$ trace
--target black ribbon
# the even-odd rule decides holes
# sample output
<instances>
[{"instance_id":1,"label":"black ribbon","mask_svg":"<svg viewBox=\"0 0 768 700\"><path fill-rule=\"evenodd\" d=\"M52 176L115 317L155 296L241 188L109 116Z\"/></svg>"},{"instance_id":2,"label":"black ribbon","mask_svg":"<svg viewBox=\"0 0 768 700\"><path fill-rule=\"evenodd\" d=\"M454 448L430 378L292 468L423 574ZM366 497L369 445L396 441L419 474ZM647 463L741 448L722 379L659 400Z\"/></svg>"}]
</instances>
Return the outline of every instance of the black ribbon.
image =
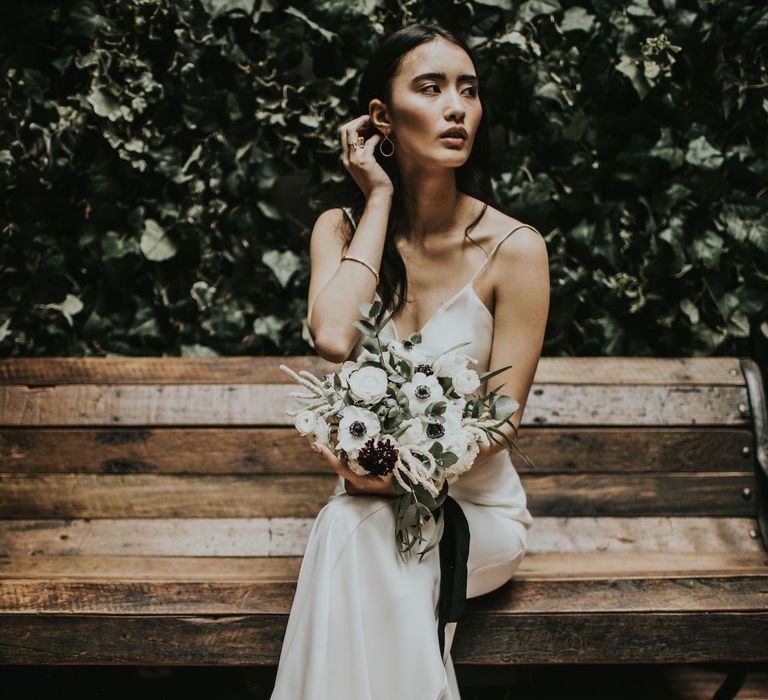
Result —
<instances>
[{"instance_id":1,"label":"black ribbon","mask_svg":"<svg viewBox=\"0 0 768 700\"><path fill-rule=\"evenodd\" d=\"M468 522L460 506L449 494L435 514L436 523L441 515L444 519L444 530L438 547L439 551L441 575L438 609L438 635L441 659L444 653L445 639L445 625L449 622L457 622L463 618L466 605L467 577L467 565L469 553L470 537Z\"/></svg>"}]
</instances>

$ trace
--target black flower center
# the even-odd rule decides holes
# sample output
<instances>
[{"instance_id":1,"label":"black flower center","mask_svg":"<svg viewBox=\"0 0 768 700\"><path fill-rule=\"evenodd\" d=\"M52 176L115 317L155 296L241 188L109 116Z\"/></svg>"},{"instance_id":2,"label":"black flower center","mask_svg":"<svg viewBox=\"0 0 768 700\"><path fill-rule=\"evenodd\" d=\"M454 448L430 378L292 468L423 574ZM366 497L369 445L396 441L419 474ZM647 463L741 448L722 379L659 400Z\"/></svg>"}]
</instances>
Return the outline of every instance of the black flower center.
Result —
<instances>
[{"instance_id":1,"label":"black flower center","mask_svg":"<svg viewBox=\"0 0 768 700\"><path fill-rule=\"evenodd\" d=\"M415 372L421 372L427 376L430 376L434 374L434 372L431 366L427 364L422 364L415 367Z\"/></svg>"},{"instance_id":2,"label":"black flower center","mask_svg":"<svg viewBox=\"0 0 768 700\"><path fill-rule=\"evenodd\" d=\"M360 421L354 421L349 427L349 433L358 438L366 434L366 427L364 422Z\"/></svg>"},{"instance_id":3,"label":"black flower center","mask_svg":"<svg viewBox=\"0 0 768 700\"><path fill-rule=\"evenodd\" d=\"M426 385L417 385L415 392L416 397L420 399L424 399L428 398L431 394L430 388Z\"/></svg>"},{"instance_id":4,"label":"black flower center","mask_svg":"<svg viewBox=\"0 0 768 700\"><path fill-rule=\"evenodd\" d=\"M431 439L438 439L445 435L445 429L443 425L439 423L429 423L427 427L426 432L427 436Z\"/></svg>"}]
</instances>

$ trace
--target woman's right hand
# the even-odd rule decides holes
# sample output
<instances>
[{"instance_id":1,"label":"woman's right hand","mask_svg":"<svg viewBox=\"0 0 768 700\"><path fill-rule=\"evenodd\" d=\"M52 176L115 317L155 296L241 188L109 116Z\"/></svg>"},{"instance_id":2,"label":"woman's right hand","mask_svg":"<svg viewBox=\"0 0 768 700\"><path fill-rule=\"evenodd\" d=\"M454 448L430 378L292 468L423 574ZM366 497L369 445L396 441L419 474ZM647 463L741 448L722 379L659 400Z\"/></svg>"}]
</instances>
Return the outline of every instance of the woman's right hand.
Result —
<instances>
[{"instance_id":1,"label":"woman's right hand","mask_svg":"<svg viewBox=\"0 0 768 700\"><path fill-rule=\"evenodd\" d=\"M370 116L365 114L346 123L339 128L344 166L364 193L366 200L374 193L379 192L393 193L394 189L391 179L375 158L375 149L382 137L371 123ZM356 143L359 136L366 137L364 147L355 149L350 148L350 144Z\"/></svg>"}]
</instances>

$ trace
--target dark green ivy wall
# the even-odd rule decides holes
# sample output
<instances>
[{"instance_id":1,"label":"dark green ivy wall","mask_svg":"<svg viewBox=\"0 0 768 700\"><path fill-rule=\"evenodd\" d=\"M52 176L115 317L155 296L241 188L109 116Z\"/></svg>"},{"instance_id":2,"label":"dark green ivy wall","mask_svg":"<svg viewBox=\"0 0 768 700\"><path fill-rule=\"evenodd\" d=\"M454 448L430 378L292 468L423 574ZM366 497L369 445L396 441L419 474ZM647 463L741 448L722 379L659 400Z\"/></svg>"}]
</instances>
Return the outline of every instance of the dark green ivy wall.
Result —
<instances>
[{"instance_id":1,"label":"dark green ivy wall","mask_svg":"<svg viewBox=\"0 0 768 700\"><path fill-rule=\"evenodd\" d=\"M514 216L539 228L548 241L553 291L544 355L747 355L765 364L768 357L768 67L768 8L763 1L597 0L576 3L545 0L294 2L239 0L74 0L70 2L3 3L0 39L0 355L11 356L300 354L313 352L305 325L309 235L323 191L348 176L340 160L337 129L348 118L361 69L382 35L410 21L436 21L462 33L476 50L494 143L493 175L497 197Z\"/></svg>"}]
</instances>

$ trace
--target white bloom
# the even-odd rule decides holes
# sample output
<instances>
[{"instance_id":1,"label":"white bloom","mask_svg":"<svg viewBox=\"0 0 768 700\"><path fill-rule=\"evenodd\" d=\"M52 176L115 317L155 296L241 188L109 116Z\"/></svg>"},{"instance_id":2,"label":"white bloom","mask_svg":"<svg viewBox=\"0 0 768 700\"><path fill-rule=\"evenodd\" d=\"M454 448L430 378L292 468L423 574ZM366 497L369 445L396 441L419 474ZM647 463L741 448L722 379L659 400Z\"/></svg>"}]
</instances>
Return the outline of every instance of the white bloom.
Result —
<instances>
[{"instance_id":1,"label":"white bloom","mask_svg":"<svg viewBox=\"0 0 768 700\"><path fill-rule=\"evenodd\" d=\"M315 432L315 427L318 416L315 410L306 409L298 411L294 417L294 424L299 433L303 436L307 436Z\"/></svg>"},{"instance_id":2,"label":"white bloom","mask_svg":"<svg viewBox=\"0 0 768 700\"><path fill-rule=\"evenodd\" d=\"M349 387L349 377L351 373L357 370L361 366L356 362L351 360L347 360L342 364L338 373L340 377L343 388L346 389Z\"/></svg>"},{"instance_id":3,"label":"white bloom","mask_svg":"<svg viewBox=\"0 0 768 700\"><path fill-rule=\"evenodd\" d=\"M479 374L475 370L469 369L463 369L455 373L452 377L452 384L454 388L458 393L467 395L475 392L480 386Z\"/></svg>"},{"instance_id":4,"label":"white bloom","mask_svg":"<svg viewBox=\"0 0 768 700\"><path fill-rule=\"evenodd\" d=\"M378 402L386 396L388 384L388 375L384 370L378 367L370 366L366 366L352 372L349 377L349 385L350 393L354 400L362 401L367 404L372 404Z\"/></svg>"},{"instance_id":5,"label":"white bloom","mask_svg":"<svg viewBox=\"0 0 768 700\"><path fill-rule=\"evenodd\" d=\"M315 440L324 446L329 447L330 435L330 425L323 416L318 416L316 420L314 432L315 434Z\"/></svg>"},{"instance_id":6,"label":"white bloom","mask_svg":"<svg viewBox=\"0 0 768 700\"><path fill-rule=\"evenodd\" d=\"M408 426L404 433L402 433L398 439L399 444L406 446L420 446L427 438L425 430L427 422L422 416L416 416L405 420L400 424Z\"/></svg>"},{"instance_id":7,"label":"white bloom","mask_svg":"<svg viewBox=\"0 0 768 700\"><path fill-rule=\"evenodd\" d=\"M469 470L472 466L479 452L479 446L474 435L467 430L450 430L440 441L444 448L457 455L458 461L446 470L446 475L449 483L453 483L462 474Z\"/></svg>"},{"instance_id":8,"label":"white bloom","mask_svg":"<svg viewBox=\"0 0 768 700\"><path fill-rule=\"evenodd\" d=\"M427 375L422 372L416 372L411 381L403 384L401 390L409 398L409 406L411 414L416 415L424 414L426 407L431 403L444 399L444 393L441 385L435 375Z\"/></svg>"},{"instance_id":9,"label":"white bloom","mask_svg":"<svg viewBox=\"0 0 768 700\"><path fill-rule=\"evenodd\" d=\"M410 348L406 348L402 341L392 340L389 345L389 351L397 358L406 360L410 362L415 366L422 364L430 364L433 358L431 354L422 349L416 344L412 344Z\"/></svg>"},{"instance_id":10,"label":"white bloom","mask_svg":"<svg viewBox=\"0 0 768 700\"><path fill-rule=\"evenodd\" d=\"M448 403L444 416L446 429L450 426L452 428L462 428L463 414L467 401L463 398L451 399Z\"/></svg>"},{"instance_id":11,"label":"white bloom","mask_svg":"<svg viewBox=\"0 0 768 700\"><path fill-rule=\"evenodd\" d=\"M438 377L453 377L453 375L461 370L465 370L469 361L476 362L478 361L457 350L453 350L438 357L433 364L433 369Z\"/></svg>"},{"instance_id":12,"label":"white bloom","mask_svg":"<svg viewBox=\"0 0 768 700\"><path fill-rule=\"evenodd\" d=\"M338 429L336 449L341 449L350 454L361 448L367 440L380 434L381 426L377 415L371 411L361 407L353 406L346 406L342 411Z\"/></svg>"}]
</instances>

